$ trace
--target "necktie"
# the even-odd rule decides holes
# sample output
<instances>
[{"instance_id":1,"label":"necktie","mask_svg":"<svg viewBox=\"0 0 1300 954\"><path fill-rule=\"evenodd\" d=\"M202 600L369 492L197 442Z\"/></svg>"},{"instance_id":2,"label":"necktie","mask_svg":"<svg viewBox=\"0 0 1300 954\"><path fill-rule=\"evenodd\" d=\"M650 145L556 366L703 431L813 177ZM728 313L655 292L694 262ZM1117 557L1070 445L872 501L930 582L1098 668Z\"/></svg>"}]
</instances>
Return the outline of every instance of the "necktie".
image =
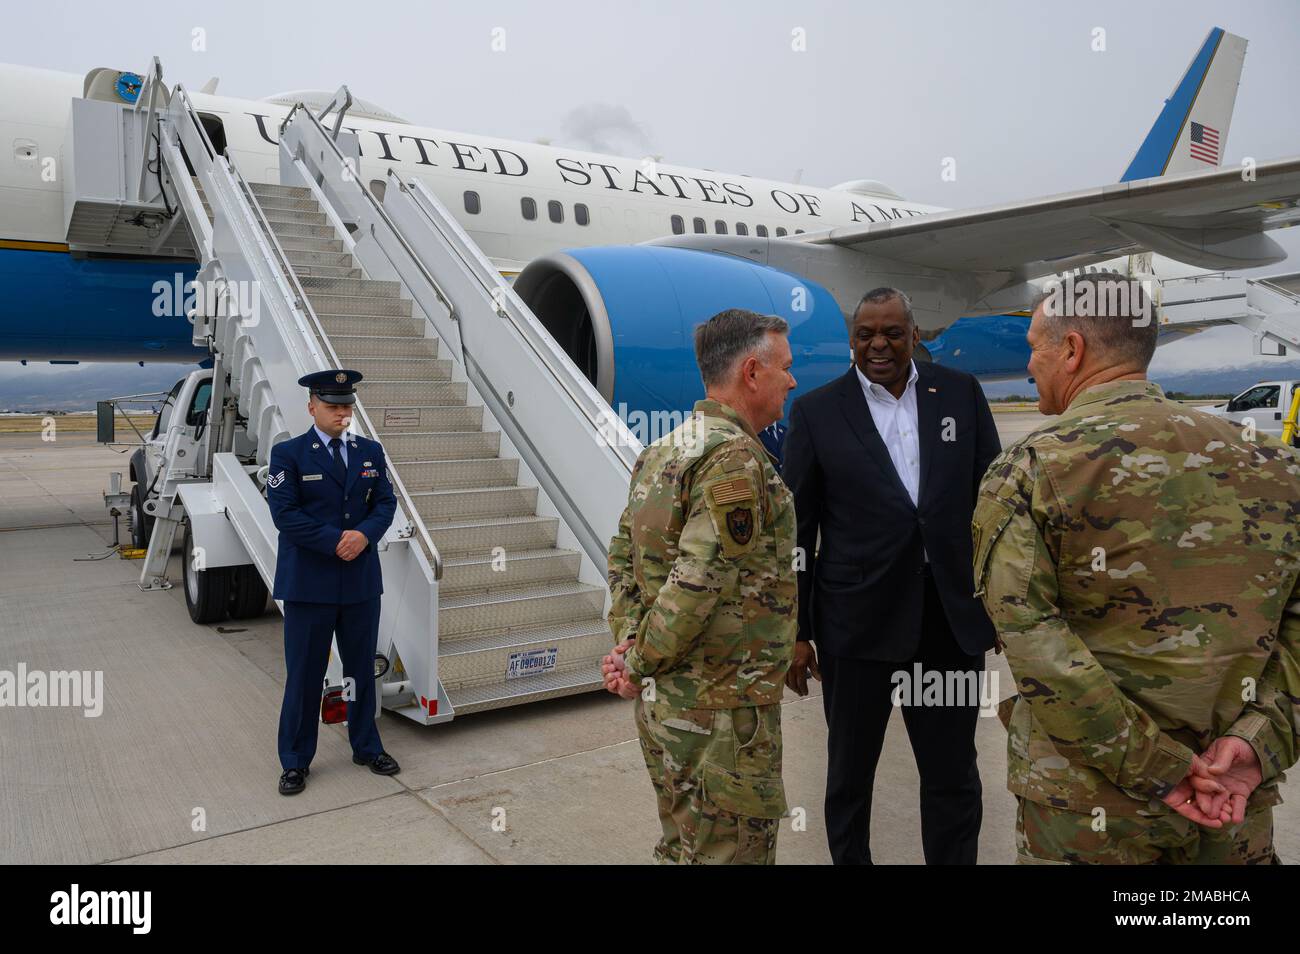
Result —
<instances>
[{"instance_id":1,"label":"necktie","mask_svg":"<svg viewBox=\"0 0 1300 954\"><path fill-rule=\"evenodd\" d=\"M341 483L346 480L346 467L343 460L341 450L342 442L340 438L334 438L330 440L329 445L334 463L334 469Z\"/></svg>"}]
</instances>

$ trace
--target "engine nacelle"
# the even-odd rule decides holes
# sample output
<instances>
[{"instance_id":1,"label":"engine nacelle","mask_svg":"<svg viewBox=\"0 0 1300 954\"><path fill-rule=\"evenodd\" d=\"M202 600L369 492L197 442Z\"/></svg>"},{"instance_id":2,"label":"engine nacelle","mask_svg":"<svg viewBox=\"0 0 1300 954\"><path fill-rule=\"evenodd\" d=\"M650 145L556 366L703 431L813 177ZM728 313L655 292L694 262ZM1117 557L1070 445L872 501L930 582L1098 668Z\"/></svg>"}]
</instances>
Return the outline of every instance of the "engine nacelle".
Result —
<instances>
[{"instance_id":1,"label":"engine nacelle","mask_svg":"<svg viewBox=\"0 0 1300 954\"><path fill-rule=\"evenodd\" d=\"M625 422L630 412L686 412L705 394L694 357L693 329L721 310L740 308L783 317L791 325L792 372L799 384L792 398L846 372L850 363L847 320L828 290L796 275L727 255L679 248L646 245L576 249L544 256L529 264L516 279L514 289Z\"/></svg>"}]
</instances>

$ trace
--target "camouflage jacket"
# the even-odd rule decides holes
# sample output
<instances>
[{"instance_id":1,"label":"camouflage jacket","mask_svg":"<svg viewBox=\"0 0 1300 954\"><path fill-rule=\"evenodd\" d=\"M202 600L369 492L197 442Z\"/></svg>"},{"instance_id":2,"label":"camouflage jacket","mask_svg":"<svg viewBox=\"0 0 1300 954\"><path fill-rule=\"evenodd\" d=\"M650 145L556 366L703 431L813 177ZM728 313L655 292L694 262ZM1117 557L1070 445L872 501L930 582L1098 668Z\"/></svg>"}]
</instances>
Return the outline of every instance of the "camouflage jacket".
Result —
<instances>
[{"instance_id":1,"label":"camouflage jacket","mask_svg":"<svg viewBox=\"0 0 1300 954\"><path fill-rule=\"evenodd\" d=\"M730 708L779 702L784 678L791 663L797 625L797 592L793 558L795 527L793 499L756 436L730 407L703 399L683 425L645 449L634 468L627 505L609 549L610 625L616 639L636 638L625 660L638 685L653 677L656 699L683 708Z\"/></svg>"},{"instance_id":2,"label":"camouflage jacket","mask_svg":"<svg viewBox=\"0 0 1300 954\"><path fill-rule=\"evenodd\" d=\"M1193 756L1222 734L1247 739L1259 754L1265 780L1252 797L1252 806L1277 802L1276 779L1297 760L1300 689L1300 458L1272 438L1248 443L1237 425L1173 403L1150 381L1117 381L1083 390L1061 417L1012 446L988 467L972 521L976 590L1000 634L1019 693L1000 710L1008 727L1008 788L1029 800L1081 812L1158 813L1169 811L1158 799L1186 775Z\"/></svg>"}]
</instances>

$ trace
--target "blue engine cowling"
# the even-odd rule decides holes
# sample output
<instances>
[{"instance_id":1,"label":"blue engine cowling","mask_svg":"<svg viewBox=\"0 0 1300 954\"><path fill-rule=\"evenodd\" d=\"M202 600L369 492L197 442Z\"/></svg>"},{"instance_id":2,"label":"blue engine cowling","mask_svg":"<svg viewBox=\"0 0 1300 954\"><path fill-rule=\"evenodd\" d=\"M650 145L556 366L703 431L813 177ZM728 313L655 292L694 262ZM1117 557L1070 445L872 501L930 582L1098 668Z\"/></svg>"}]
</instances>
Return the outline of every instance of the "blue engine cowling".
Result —
<instances>
[{"instance_id":1,"label":"blue engine cowling","mask_svg":"<svg viewBox=\"0 0 1300 954\"><path fill-rule=\"evenodd\" d=\"M851 363L846 319L828 290L796 275L723 254L661 246L606 246L570 250L545 256L529 264L516 279L514 289L616 411L627 421L630 412L686 412L705 394L694 357L693 329L716 313L733 307L782 316L789 323L794 375L798 384L793 398L845 372Z\"/></svg>"}]
</instances>

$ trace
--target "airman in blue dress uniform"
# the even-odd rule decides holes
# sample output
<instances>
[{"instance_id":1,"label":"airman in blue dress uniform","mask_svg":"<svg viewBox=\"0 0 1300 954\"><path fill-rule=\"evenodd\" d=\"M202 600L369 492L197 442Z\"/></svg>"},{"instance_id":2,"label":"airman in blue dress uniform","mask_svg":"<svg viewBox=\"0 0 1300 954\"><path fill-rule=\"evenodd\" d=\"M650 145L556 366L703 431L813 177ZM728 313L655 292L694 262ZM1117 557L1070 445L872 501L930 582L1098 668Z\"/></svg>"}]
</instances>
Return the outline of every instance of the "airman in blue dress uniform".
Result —
<instances>
[{"instance_id":1,"label":"airman in blue dress uniform","mask_svg":"<svg viewBox=\"0 0 1300 954\"><path fill-rule=\"evenodd\" d=\"M393 520L396 504L381 444L349 431L359 371L328 370L302 376L297 383L309 389L308 410L315 422L311 430L272 447L267 482L267 498L279 538L273 597L283 601L285 650L287 674L279 727L278 749L283 771L279 784L280 794L291 795L303 791L316 748L323 686L333 637L337 637L345 679L351 679L354 690L346 710L354 762L382 775L398 773L398 763L383 750L375 720L376 709L374 667L382 589L381 568L376 546Z\"/></svg>"}]
</instances>

